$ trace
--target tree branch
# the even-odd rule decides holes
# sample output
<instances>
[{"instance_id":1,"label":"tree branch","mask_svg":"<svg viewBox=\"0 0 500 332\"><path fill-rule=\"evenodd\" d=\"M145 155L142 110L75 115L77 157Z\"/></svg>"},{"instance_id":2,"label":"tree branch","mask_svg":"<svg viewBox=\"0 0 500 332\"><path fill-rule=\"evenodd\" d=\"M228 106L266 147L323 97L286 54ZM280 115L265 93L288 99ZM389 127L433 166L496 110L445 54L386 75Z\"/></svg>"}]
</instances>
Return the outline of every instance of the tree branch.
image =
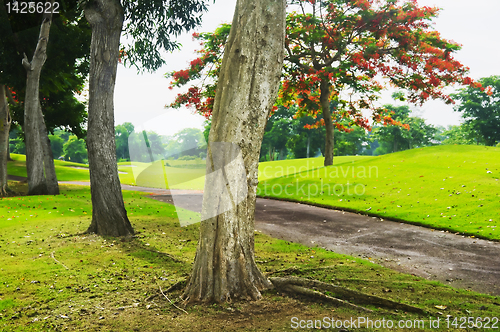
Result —
<instances>
[{"instance_id":1,"label":"tree branch","mask_svg":"<svg viewBox=\"0 0 500 332\"><path fill-rule=\"evenodd\" d=\"M32 69L31 63L29 61L25 53L23 53L23 57L22 62L23 67L27 70L25 71L31 71Z\"/></svg>"}]
</instances>

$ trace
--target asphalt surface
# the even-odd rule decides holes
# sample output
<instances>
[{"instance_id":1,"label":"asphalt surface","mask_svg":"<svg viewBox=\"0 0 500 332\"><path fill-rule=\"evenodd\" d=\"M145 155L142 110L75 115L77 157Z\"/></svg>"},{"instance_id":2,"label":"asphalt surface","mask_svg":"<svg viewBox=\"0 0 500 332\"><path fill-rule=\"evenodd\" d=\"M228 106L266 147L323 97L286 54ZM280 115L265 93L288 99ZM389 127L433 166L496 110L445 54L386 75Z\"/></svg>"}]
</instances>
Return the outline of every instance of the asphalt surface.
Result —
<instances>
[{"instance_id":1,"label":"asphalt surface","mask_svg":"<svg viewBox=\"0 0 500 332\"><path fill-rule=\"evenodd\" d=\"M312 247L318 246L337 253L365 258L387 267L433 280L438 280L453 287L469 289L493 295L500 295L500 242L477 239L412 225L365 216L353 213L334 210L297 203L258 198L256 206L255 226L257 230L276 238L299 243ZM122 185L122 189L149 192L152 198L172 204L174 194L176 206L200 213L203 193L183 190L168 190ZM89 182L59 182L71 184L89 185ZM22 177L11 178L20 181Z\"/></svg>"}]
</instances>

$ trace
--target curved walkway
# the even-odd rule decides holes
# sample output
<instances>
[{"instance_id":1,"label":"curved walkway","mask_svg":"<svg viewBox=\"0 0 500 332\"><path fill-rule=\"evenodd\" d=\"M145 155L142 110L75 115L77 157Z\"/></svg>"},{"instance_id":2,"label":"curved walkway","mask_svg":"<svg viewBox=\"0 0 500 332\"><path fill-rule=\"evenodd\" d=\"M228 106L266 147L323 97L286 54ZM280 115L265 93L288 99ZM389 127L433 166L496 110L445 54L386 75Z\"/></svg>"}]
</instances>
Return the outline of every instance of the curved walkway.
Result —
<instances>
[{"instance_id":1,"label":"curved walkway","mask_svg":"<svg viewBox=\"0 0 500 332\"><path fill-rule=\"evenodd\" d=\"M303 244L311 247L318 246L338 253L365 258L384 266L400 271L439 281L454 287L469 289L494 295L500 295L500 243L457 235L443 231L438 231L422 227L362 215L323 208L297 203L258 198L256 206L256 229L273 237ZM201 212L202 193L184 190L169 190L122 185L122 189L149 192L152 198L168 203L173 203L172 195L175 195L175 201L177 206L197 212ZM60 182L71 184L89 185L89 182Z\"/></svg>"}]
</instances>

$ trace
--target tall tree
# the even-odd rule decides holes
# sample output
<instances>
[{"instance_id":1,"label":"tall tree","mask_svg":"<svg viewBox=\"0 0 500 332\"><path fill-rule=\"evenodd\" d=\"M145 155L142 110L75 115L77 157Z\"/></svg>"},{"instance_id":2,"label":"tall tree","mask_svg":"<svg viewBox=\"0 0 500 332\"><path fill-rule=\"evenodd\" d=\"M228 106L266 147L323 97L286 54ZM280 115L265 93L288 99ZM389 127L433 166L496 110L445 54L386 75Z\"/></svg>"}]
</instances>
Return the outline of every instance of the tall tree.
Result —
<instances>
[{"instance_id":1,"label":"tall tree","mask_svg":"<svg viewBox=\"0 0 500 332\"><path fill-rule=\"evenodd\" d=\"M9 133L11 125L11 118L9 106L7 99L7 88L3 85L0 84L0 196L5 196L8 194L7 171L7 164L9 153Z\"/></svg>"},{"instance_id":2,"label":"tall tree","mask_svg":"<svg viewBox=\"0 0 500 332\"><path fill-rule=\"evenodd\" d=\"M27 115L29 118L40 121L36 124L38 139L28 139L38 145L29 151L39 155L35 158L28 158L28 169L43 170L45 179L41 176L35 176L37 180L45 181L48 187L45 193L58 194L58 187L47 132L59 126L66 127L81 137L85 134L81 126L86 118L85 106L77 101L74 95L74 91L81 91L85 78L88 62L85 58L90 42L89 28L81 24L82 20L76 12L76 4L72 1L58 1L60 12L52 16L50 27L50 37L51 41L45 48L45 56L51 60L44 62L43 71L40 75L38 86L39 94L38 99L44 114L40 116ZM0 68L2 84L9 86L9 100L11 105L12 121L16 126L24 127L25 105L31 110L33 105L32 100L25 102L25 97L27 93L27 68L32 81L38 69L32 70L32 65L35 67L40 64L40 46L48 40L40 40L40 19L46 20L48 13L44 17L39 13L27 14L20 15L13 9L9 13L4 5L4 1L0 0L0 33L2 37L0 41ZM24 54L35 55L31 63L26 58L24 67L20 64ZM33 96L34 89L30 83L28 96ZM32 182L31 188L43 188L44 184L40 186ZM34 124L28 124L28 130L34 130ZM43 9L49 10L47 3ZM42 23L46 28L48 23ZM33 168L31 163L37 164ZM86 48L86 52L81 51Z\"/></svg>"},{"instance_id":3,"label":"tall tree","mask_svg":"<svg viewBox=\"0 0 500 332\"><path fill-rule=\"evenodd\" d=\"M130 235L134 233L125 209L117 168L114 134L114 110L113 97L119 53L120 39L124 17L123 9L119 0L98 0L88 4L85 8L85 15L92 28L91 56L90 63L88 121L87 142L91 188L92 208L93 208L92 221L87 231L103 235L118 236Z\"/></svg>"},{"instance_id":4,"label":"tall tree","mask_svg":"<svg viewBox=\"0 0 500 332\"><path fill-rule=\"evenodd\" d=\"M465 121L466 126L463 128L468 128L472 137L476 137L479 143L491 146L500 142L500 76L492 76L479 79L483 87L466 87L452 97L459 103L454 110L462 113L462 117Z\"/></svg>"},{"instance_id":5,"label":"tall tree","mask_svg":"<svg viewBox=\"0 0 500 332\"><path fill-rule=\"evenodd\" d=\"M324 125L326 129L325 150L325 166L333 165L333 128L343 129L341 119L351 119L350 124L369 128L368 121L361 113L361 109L371 109L374 122L390 120L385 109L373 106L373 102L378 98L377 94L382 88L379 76L385 77L394 85L406 91L409 102L421 103L430 98L441 98L448 102L453 102L442 90L444 86L457 82L464 83L467 70L462 64L452 58L451 52L460 49L458 44L442 38L438 32L432 30L429 22L438 14L439 8L419 7L416 1L382 0L343 0L321 1L297 1L298 11L288 15L286 49L288 63L282 95L284 102L298 104L300 114L316 115L321 111L323 120L317 122L318 126ZM333 115L330 109L332 100L336 105Z\"/></svg>"},{"instance_id":6,"label":"tall tree","mask_svg":"<svg viewBox=\"0 0 500 332\"><path fill-rule=\"evenodd\" d=\"M247 194L238 205L223 213L201 222L200 237L192 273L183 296L186 302L212 301L219 302L240 298L247 299L257 299L261 296L260 291L270 287L270 283L257 268L254 257L254 221L259 153L267 118L275 101L278 88L284 53L285 0L238 0L236 6L232 27L226 46L216 92L208 145L207 164L207 174L213 171L216 151L213 147L213 142L228 142L237 145L241 151L246 173ZM217 195L216 188L207 181L204 196L204 210L209 197L213 194ZM235 151L231 150L217 157L222 158L222 166L229 165ZM226 170L225 180L236 177L235 170ZM214 204L228 204L219 200Z\"/></svg>"},{"instance_id":7,"label":"tall tree","mask_svg":"<svg viewBox=\"0 0 500 332\"><path fill-rule=\"evenodd\" d=\"M123 21L128 20L124 31L133 38L133 46L121 50L125 61L137 66L141 64L147 69L156 71L164 62L159 53L161 49L171 50L179 46L170 38L201 23L200 13L206 10L205 2L201 0L176 1L156 0L132 1L108 0L87 0L83 2L85 16L92 29L92 38L90 55L89 99L87 140L93 212L91 225L86 231L109 236L126 236L134 233L125 209L117 170L116 157L113 98L117 67L120 53L120 38L123 28Z\"/></svg>"},{"instance_id":8,"label":"tall tree","mask_svg":"<svg viewBox=\"0 0 500 332\"><path fill-rule=\"evenodd\" d=\"M47 46L49 39L50 28L52 21L52 11L44 13L37 45L30 63L25 53L22 63L27 72L24 119L24 126L26 145L26 161L28 180L28 194L32 195L55 194L59 194L59 190L49 142L41 108L40 95L40 80L41 72L47 58ZM50 152L50 156L46 154Z\"/></svg>"}]
</instances>

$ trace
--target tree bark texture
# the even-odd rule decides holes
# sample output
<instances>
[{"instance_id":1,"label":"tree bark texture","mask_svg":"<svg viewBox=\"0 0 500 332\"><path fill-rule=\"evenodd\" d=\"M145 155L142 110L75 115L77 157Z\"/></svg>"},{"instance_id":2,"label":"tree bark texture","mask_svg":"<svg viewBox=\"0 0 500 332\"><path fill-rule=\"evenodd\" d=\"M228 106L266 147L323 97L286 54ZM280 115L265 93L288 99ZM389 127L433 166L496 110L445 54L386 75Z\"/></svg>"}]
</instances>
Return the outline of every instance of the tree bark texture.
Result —
<instances>
[{"instance_id":1,"label":"tree bark texture","mask_svg":"<svg viewBox=\"0 0 500 332\"><path fill-rule=\"evenodd\" d=\"M191 277L183 295L185 303L200 302L222 302L237 299L257 300L261 297L261 291L273 286L259 270L254 260L254 220L259 156L261 144L268 116L277 95L284 54L285 0L238 0L229 37L226 46L214 104L207 156L207 176L213 169L214 151L212 147L216 141L233 143L241 153L247 189L238 204L225 212L202 222L200 228L200 239ZM205 188L203 210L207 209L207 203L210 199L211 192L216 186L210 186L206 180ZM228 164L234 156L234 151L225 151L222 164ZM225 178L229 179L235 176L231 170L226 170ZM214 205L226 204L220 201Z\"/></svg>"},{"instance_id":2,"label":"tree bark texture","mask_svg":"<svg viewBox=\"0 0 500 332\"><path fill-rule=\"evenodd\" d=\"M42 68L47 58L46 52L51 24L52 14L44 14L43 21L41 25L38 43L31 62L29 62L25 54L22 63L27 72L27 77L25 101L24 126L26 150L26 162L28 182L28 195L41 195L48 194L47 186L44 171L44 154L40 126L41 121L43 120L40 105L39 83Z\"/></svg>"},{"instance_id":3,"label":"tree bark texture","mask_svg":"<svg viewBox=\"0 0 500 332\"><path fill-rule=\"evenodd\" d=\"M7 163L9 155L9 135L11 123L11 118L9 106L6 96L6 89L7 89L4 85L0 85L0 196L6 196L8 191L7 174Z\"/></svg>"},{"instance_id":4,"label":"tree bark texture","mask_svg":"<svg viewBox=\"0 0 500 332\"><path fill-rule=\"evenodd\" d=\"M334 131L331 112L330 109L330 100L329 102L330 94L330 85L328 81L323 78L320 83L320 102L322 110L322 113L325 124L326 133L325 144L325 155L324 166L329 166L333 164L334 148Z\"/></svg>"},{"instance_id":5,"label":"tree bark texture","mask_svg":"<svg viewBox=\"0 0 500 332\"><path fill-rule=\"evenodd\" d=\"M89 84L89 97L87 143L90 175L92 204L93 210L91 224L87 232L110 236L126 236L134 233L125 209L117 168L114 123L114 108L113 99L119 52L119 45L124 16L122 7L119 0L97 0L91 2L84 10L85 16L91 27L92 33Z\"/></svg>"}]
</instances>

